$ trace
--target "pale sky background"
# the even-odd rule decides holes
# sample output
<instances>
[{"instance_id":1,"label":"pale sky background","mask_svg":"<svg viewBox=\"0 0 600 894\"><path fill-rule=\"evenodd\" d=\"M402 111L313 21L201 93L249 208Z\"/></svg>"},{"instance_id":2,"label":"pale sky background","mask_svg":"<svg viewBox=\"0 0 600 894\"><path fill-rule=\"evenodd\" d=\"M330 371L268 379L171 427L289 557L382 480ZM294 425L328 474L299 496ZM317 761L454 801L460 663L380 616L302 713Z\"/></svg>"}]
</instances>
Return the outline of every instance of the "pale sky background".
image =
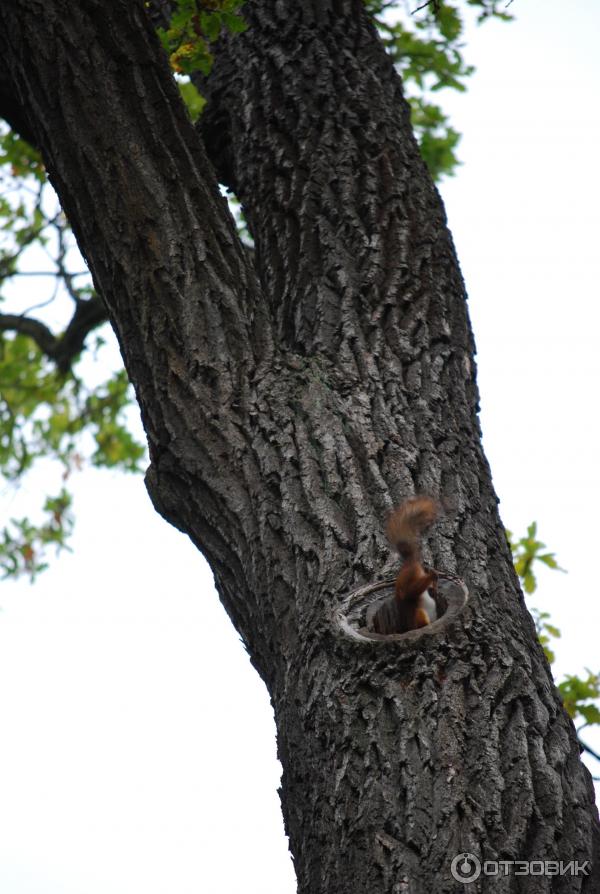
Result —
<instances>
[{"instance_id":1,"label":"pale sky background","mask_svg":"<svg viewBox=\"0 0 600 894\"><path fill-rule=\"evenodd\" d=\"M183 894L292 894L295 886L276 794L280 775L269 699L216 597L207 565L187 540L153 513L141 478L87 471L76 482L74 553L61 556L34 586L4 582L0 595L0 889L5 894ZM465 166L442 189L468 290L477 343L484 437L505 524L517 533L537 518L540 534L569 574L542 573L536 601L564 632L557 648L556 676L599 666L597 585L594 570L599 496L597 392L600 368L598 353L600 74L600 5L594 0L514 0L510 8L518 21L469 31L467 57L478 69L465 96L447 97L445 107L464 136L459 152ZM14 512L8 493L1 493L6 517ZM588 734L588 742L600 750L600 735Z\"/></svg>"}]
</instances>

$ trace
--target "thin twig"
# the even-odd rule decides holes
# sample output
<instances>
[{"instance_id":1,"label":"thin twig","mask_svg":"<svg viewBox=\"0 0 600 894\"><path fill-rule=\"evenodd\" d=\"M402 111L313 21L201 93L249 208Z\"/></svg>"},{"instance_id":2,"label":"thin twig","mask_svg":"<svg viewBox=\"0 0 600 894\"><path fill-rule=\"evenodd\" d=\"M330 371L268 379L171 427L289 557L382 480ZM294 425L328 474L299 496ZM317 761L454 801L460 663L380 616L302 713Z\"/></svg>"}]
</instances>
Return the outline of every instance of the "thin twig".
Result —
<instances>
[{"instance_id":1,"label":"thin twig","mask_svg":"<svg viewBox=\"0 0 600 894\"><path fill-rule=\"evenodd\" d=\"M11 276L37 276L56 277L58 272L54 271L17 271ZM84 271L65 274L71 278L89 275L89 271Z\"/></svg>"},{"instance_id":2,"label":"thin twig","mask_svg":"<svg viewBox=\"0 0 600 894\"><path fill-rule=\"evenodd\" d=\"M587 745L579 738L579 743L583 749L585 751L595 758L596 760L600 761L600 755Z\"/></svg>"},{"instance_id":3,"label":"thin twig","mask_svg":"<svg viewBox=\"0 0 600 894\"><path fill-rule=\"evenodd\" d=\"M439 13L439 0L427 0L424 3L412 11L411 15L413 15L419 11L420 11L433 4L433 6L435 13Z\"/></svg>"}]
</instances>

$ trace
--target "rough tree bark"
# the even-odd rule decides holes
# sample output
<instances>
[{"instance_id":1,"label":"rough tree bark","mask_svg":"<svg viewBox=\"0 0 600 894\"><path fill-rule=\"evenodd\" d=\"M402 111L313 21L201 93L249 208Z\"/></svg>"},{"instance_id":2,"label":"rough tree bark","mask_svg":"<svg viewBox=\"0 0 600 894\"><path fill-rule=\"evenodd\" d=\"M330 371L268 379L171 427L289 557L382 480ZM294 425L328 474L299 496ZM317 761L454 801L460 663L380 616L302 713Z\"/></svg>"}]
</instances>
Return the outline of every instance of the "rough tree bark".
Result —
<instances>
[{"instance_id":1,"label":"rough tree bark","mask_svg":"<svg viewBox=\"0 0 600 894\"><path fill-rule=\"evenodd\" d=\"M249 0L243 9L250 26L245 35L223 40L205 91L210 101L200 138L187 119L141 1L12 0L0 4L1 80L13 89L11 112L33 132L110 314L141 409L150 447L149 491L156 508L195 542L211 563L220 597L273 698L283 772L282 803L301 894L440 892L464 890L450 875L451 857L467 850L483 860L593 860L591 875L478 878L469 891L594 891L599 887L598 826L589 774L581 764L574 728L562 709L518 587L480 440L473 344L462 281L440 199L418 155L400 85L359 0ZM446 513L429 540L432 565L463 577L471 595L458 620L427 636L361 642L334 625L334 610L353 590L389 575L396 563L384 539L382 517L391 506L415 491L439 495ZM252 270L217 187L214 169L242 201L256 245L256 267Z\"/></svg>"}]
</instances>

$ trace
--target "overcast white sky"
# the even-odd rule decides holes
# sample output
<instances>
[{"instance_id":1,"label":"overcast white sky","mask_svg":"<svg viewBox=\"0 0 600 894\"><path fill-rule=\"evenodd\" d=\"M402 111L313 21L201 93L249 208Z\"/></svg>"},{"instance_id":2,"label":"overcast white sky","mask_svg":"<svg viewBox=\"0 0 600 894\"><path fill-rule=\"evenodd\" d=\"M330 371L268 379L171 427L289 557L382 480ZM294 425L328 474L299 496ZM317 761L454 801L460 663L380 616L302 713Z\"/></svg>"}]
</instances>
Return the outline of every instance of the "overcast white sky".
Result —
<instances>
[{"instance_id":1,"label":"overcast white sky","mask_svg":"<svg viewBox=\"0 0 600 894\"><path fill-rule=\"evenodd\" d=\"M35 586L4 583L0 597L0 888L3 894L191 894L200 890L226 894L293 894L295 885L280 816L274 727L267 695L218 602L207 565L188 542L153 513L141 479L91 471L77 481L75 552L60 558ZM598 240L600 112L599 5L593 0L514 0L511 8L518 20L510 25L489 25L469 35L468 57L478 68L467 94L446 101L463 138L460 154L465 166L442 189L467 286L477 342L484 436L505 523L518 533L535 517L543 538L569 573L542 575L537 603L551 612L564 637L558 644L557 674L598 668L596 579L589 567L597 548L598 462Z\"/></svg>"}]
</instances>

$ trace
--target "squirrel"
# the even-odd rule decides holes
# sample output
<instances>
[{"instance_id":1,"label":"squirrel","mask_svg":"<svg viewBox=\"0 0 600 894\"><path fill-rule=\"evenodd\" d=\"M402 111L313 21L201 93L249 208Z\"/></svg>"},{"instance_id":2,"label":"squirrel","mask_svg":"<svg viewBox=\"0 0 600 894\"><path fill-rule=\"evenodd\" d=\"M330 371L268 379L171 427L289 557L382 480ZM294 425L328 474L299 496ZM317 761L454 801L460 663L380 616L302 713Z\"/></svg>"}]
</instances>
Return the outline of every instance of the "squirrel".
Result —
<instances>
[{"instance_id":1,"label":"squirrel","mask_svg":"<svg viewBox=\"0 0 600 894\"><path fill-rule=\"evenodd\" d=\"M426 571L421 563L421 552L420 547L422 536L438 516L438 504L428 496L417 496L408 499L392 512L387 521L386 533L389 540L397 549L403 560L403 564L395 581L395 596L398 633L403 633L426 626L437 618L436 602L428 592L430 588L434 589L437 581L437 572L430 570Z\"/></svg>"}]
</instances>

